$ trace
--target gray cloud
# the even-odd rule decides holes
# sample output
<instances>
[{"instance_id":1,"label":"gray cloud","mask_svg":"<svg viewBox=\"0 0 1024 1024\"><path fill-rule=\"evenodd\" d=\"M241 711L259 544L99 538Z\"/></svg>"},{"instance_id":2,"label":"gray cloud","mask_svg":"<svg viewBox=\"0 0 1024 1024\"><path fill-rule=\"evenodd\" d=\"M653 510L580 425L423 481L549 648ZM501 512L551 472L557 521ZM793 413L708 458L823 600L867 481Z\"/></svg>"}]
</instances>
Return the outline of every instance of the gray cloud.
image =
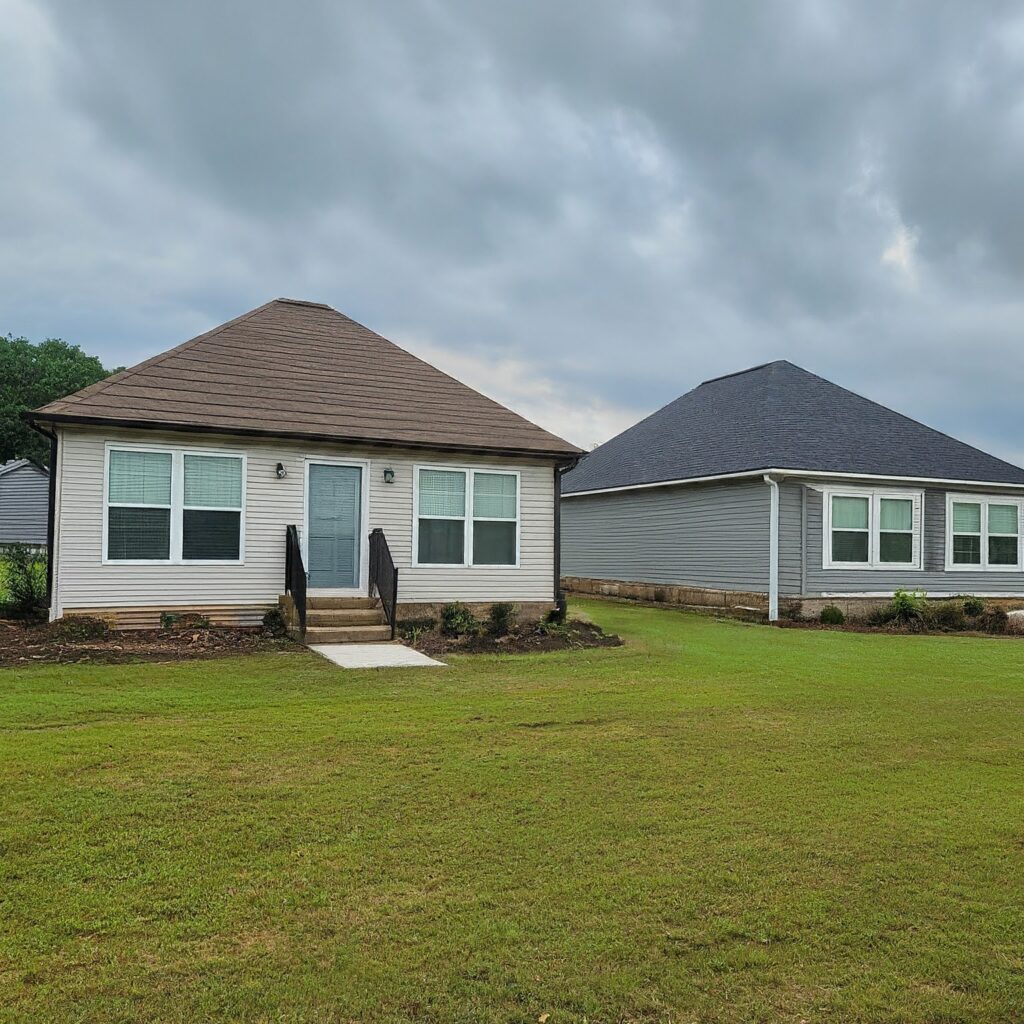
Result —
<instances>
[{"instance_id":1,"label":"gray cloud","mask_svg":"<svg viewBox=\"0 0 1024 1024\"><path fill-rule=\"evenodd\" d=\"M6 32L0 40L0 127L14 144L0 169L0 329L37 336L62 334L117 362L133 362L277 294L326 300L582 443L598 440L709 376L783 356L1002 455L1024 461L1023 210L1018 198L1024 155L1024 19L1010 4L584 2L306 4L93 2L86 4L0 0Z\"/></svg>"}]
</instances>

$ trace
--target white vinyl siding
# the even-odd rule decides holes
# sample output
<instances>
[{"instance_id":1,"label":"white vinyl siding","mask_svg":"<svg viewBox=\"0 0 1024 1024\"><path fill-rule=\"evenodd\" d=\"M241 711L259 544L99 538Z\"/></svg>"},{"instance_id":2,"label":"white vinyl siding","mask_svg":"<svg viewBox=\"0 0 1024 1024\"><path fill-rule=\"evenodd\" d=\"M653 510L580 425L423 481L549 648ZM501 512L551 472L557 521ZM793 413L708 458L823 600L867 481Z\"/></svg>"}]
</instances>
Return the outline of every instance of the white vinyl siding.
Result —
<instances>
[{"instance_id":1,"label":"white vinyl siding","mask_svg":"<svg viewBox=\"0 0 1024 1024\"><path fill-rule=\"evenodd\" d=\"M276 602L283 589L286 525L295 524L303 532L305 460L317 457L366 461L369 492L366 534L375 527L383 529L399 570L399 602L406 603L460 600L473 602L553 600L553 468L550 460L487 456L466 458L462 465L476 470L519 473L520 566L413 566L414 467L449 464L452 453L335 445L308 442L90 428L61 428L58 574L57 597L59 608L219 605L252 606L251 621L258 621L263 609ZM245 455L244 565L219 566L208 563L141 565L102 563L104 450L106 443L132 442L204 453ZM384 469L394 470L394 483L384 483ZM288 475L279 480L275 470L280 462Z\"/></svg>"}]
</instances>

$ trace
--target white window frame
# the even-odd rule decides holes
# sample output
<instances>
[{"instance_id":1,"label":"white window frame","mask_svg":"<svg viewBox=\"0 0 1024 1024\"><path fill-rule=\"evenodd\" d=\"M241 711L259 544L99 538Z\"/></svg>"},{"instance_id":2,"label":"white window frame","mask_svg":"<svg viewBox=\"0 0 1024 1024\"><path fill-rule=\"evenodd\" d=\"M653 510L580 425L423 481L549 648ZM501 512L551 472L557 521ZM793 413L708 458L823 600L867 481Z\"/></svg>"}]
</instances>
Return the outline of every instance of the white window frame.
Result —
<instances>
[{"instance_id":1,"label":"white window frame","mask_svg":"<svg viewBox=\"0 0 1024 1024\"><path fill-rule=\"evenodd\" d=\"M910 572L922 570L922 550L924 495L923 491L884 488L828 487L822 489L823 508L822 523L822 569ZM868 498L868 560L864 562L849 562L832 560L832 500L836 497ZM880 530L880 504L883 499L908 500L912 502L912 561L907 563L880 561L880 532L895 532Z\"/></svg>"},{"instance_id":2,"label":"white window frame","mask_svg":"<svg viewBox=\"0 0 1024 1024\"><path fill-rule=\"evenodd\" d=\"M247 484L247 456L244 452L186 446L158 445L111 441L105 443L103 482L102 564L114 566L147 565L232 566L245 564ZM171 456L170 546L168 559L112 559L108 557L109 523L109 473L110 455L112 451L167 454ZM240 459L242 464L241 479L241 496L239 534L239 558L235 560L186 559L182 557L184 505L184 458L185 454ZM163 508L168 506L144 505L131 505L115 502L113 507L134 507ZM189 511L203 511L197 506L188 506ZM213 511L236 511L222 508Z\"/></svg>"},{"instance_id":3,"label":"white window frame","mask_svg":"<svg viewBox=\"0 0 1024 1024\"><path fill-rule=\"evenodd\" d=\"M948 572L1014 573L1024 571L1024 499L1015 496L946 492L946 550L945 567ZM989 505L1012 505L1018 508L1018 559L1016 565L989 565ZM954 563L953 558L953 503L978 504L981 508L981 562L977 564Z\"/></svg>"},{"instance_id":4,"label":"white window frame","mask_svg":"<svg viewBox=\"0 0 1024 1024\"><path fill-rule=\"evenodd\" d=\"M413 469L412 533L412 567L449 569L472 568L500 571L520 569L521 549L521 471L486 467L472 467L443 464L414 464ZM475 519L484 522L511 522L512 520L479 516L474 515L474 480L477 474L513 476L516 480L515 541L515 562L510 564L499 564L483 563L478 565L473 562L473 524ZM465 476L466 494L464 516L419 516L419 480L421 470L432 470L461 473ZM464 557L462 563L438 563L420 562L418 543L420 518L464 521Z\"/></svg>"}]
</instances>

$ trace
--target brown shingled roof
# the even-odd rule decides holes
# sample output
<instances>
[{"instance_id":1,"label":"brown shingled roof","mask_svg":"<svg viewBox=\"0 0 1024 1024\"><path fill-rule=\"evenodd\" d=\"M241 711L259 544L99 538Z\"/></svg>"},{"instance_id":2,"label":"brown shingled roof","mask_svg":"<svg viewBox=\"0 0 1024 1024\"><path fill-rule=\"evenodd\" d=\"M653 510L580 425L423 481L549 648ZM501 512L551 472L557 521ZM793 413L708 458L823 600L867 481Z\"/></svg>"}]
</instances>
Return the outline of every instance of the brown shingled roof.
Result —
<instances>
[{"instance_id":1,"label":"brown shingled roof","mask_svg":"<svg viewBox=\"0 0 1024 1024\"><path fill-rule=\"evenodd\" d=\"M33 412L32 419L39 422L92 423L366 442L484 451L508 451L570 457L580 450L402 349L327 305L279 298L149 360Z\"/></svg>"}]
</instances>

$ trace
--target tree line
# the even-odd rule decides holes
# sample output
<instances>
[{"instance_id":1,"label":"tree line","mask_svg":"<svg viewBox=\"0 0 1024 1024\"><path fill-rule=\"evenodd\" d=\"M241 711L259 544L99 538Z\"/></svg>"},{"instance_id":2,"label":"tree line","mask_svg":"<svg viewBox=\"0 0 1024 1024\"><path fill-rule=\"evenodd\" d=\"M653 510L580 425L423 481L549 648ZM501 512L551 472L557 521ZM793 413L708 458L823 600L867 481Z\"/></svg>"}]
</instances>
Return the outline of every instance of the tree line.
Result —
<instances>
[{"instance_id":1,"label":"tree line","mask_svg":"<svg viewBox=\"0 0 1024 1024\"><path fill-rule=\"evenodd\" d=\"M52 337L38 343L8 334L0 337L0 464L13 459L29 458L44 466L49 460L49 442L25 423L22 414L91 385L122 369L106 370L99 359L84 352L79 346Z\"/></svg>"}]
</instances>

